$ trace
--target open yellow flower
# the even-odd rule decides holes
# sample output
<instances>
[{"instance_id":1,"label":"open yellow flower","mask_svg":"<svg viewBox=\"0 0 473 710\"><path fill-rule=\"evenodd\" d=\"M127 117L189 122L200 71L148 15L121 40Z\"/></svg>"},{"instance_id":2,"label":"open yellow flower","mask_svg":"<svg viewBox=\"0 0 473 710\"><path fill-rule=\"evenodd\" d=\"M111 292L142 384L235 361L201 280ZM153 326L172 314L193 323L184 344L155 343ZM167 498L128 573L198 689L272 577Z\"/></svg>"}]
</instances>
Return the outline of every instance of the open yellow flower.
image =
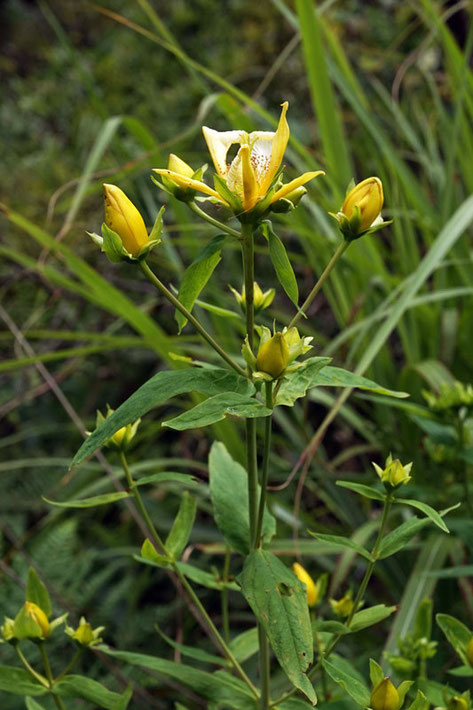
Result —
<instances>
[{"instance_id":1,"label":"open yellow flower","mask_svg":"<svg viewBox=\"0 0 473 710\"><path fill-rule=\"evenodd\" d=\"M273 132L269 131L256 131L249 133L241 130L219 131L203 126L203 133L218 176L223 181L230 194L237 198L239 210L245 212L252 210L268 193L279 170L290 135L289 127L286 118L288 103L284 101L277 130ZM221 203L229 205L230 201L200 180L195 180L178 167L173 170L169 169L157 169L153 171L167 177L182 187L194 189L214 198ZM305 173L284 185L277 187L269 197L267 207L290 194L297 188L323 173L323 171L312 171ZM240 145L238 152L231 162L226 161L228 153L232 145Z\"/></svg>"}]
</instances>

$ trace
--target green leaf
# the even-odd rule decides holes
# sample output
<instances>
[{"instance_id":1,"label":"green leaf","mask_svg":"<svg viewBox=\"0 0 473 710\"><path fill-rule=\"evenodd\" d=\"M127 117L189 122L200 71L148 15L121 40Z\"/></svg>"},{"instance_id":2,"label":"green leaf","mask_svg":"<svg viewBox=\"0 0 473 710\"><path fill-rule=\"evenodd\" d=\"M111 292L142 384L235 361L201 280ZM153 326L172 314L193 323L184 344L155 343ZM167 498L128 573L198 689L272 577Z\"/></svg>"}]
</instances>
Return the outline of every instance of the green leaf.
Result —
<instances>
[{"instance_id":1,"label":"green leaf","mask_svg":"<svg viewBox=\"0 0 473 710\"><path fill-rule=\"evenodd\" d=\"M49 593L44 583L41 581L33 567L29 568L26 591L26 601L32 602L41 608L48 617L52 614L52 608Z\"/></svg>"},{"instance_id":2,"label":"green leaf","mask_svg":"<svg viewBox=\"0 0 473 710\"><path fill-rule=\"evenodd\" d=\"M460 677L473 677L473 667L469 665L463 665L450 670L448 672L452 675Z\"/></svg>"},{"instance_id":3,"label":"green leaf","mask_svg":"<svg viewBox=\"0 0 473 710\"><path fill-rule=\"evenodd\" d=\"M180 558L186 546L190 536L195 519L197 504L196 498L186 491L185 491L182 496L178 513L171 529L165 543L166 550L176 559Z\"/></svg>"},{"instance_id":4,"label":"green leaf","mask_svg":"<svg viewBox=\"0 0 473 710\"><path fill-rule=\"evenodd\" d=\"M449 642L460 657L465 665L469 665L466 653L469 642L472 637L472 632L461 622L454 617L447 614L436 614L436 622Z\"/></svg>"},{"instance_id":5,"label":"green leaf","mask_svg":"<svg viewBox=\"0 0 473 710\"><path fill-rule=\"evenodd\" d=\"M164 426L180 431L208 426L222 420L229 415L247 418L251 418L262 417L270 415L272 410L267 408L255 398L240 394L231 392L224 392L211 397L195 406L191 409L169 420L162 422Z\"/></svg>"},{"instance_id":6,"label":"green leaf","mask_svg":"<svg viewBox=\"0 0 473 710\"><path fill-rule=\"evenodd\" d=\"M400 550L424 527L431 522L429 518L420 519L414 516L414 517L403 523L387 535L383 540L378 555L379 559L383 559L392 555Z\"/></svg>"},{"instance_id":7,"label":"green leaf","mask_svg":"<svg viewBox=\"0 0 473 710\"><path fill-rule=\"evenodd\" d=\"M129 493L125 491L117 492L95 496L90 498L67 501L52 501L43 496L42 499L47 503L55 507L70 508L87 508L110 504L122 499L130 497Z\"/></svg>"},{"instance_id":8,"label":"green leaf","mask_svg":"<svg viewBox=\"0 0 473 710\"><path fill-rule=\"evenodd\" d=\"M298 302L299 295L297 281L285 248L283 243L273 230L270 220L266 220L261 223L261 230L269 244L269 252L270 258L275 270L278 280L289 298L297 308Z\"/></svg>"},{"instance_id":9,"label":"green leaf","mask_svg":"<svg viewBox=\"0 0 473 710\"><path fill-rule=\"evenodd\" d=\"M26 709L29 710L44 710L44 706L41 705L30 697L25 697L25 701Z\"/></svg>"},{"instance_id":10,"label":"green leaf","mask_svg":"<svg viewBox=\"0 0 473 710\"><path fill-rule=\"evenodd\" d=\"M235 582L225 581L216 574L212 574L190 564L182 562L177 562L176 565L181 572L190 580L207 588L221 591L224 589L229 589L233 591L240 591L239 587ZM165 557L153 552L148 557L135 555L133 556L136 561L150 566L162 568L170 567L171 561Z\"/></svg>"},{"instance_id":11,"label":"green leaf","mask_svg":"<svg viewBox=\"0 0 473 710\"><path fill-rule=\"evenodd\" d=\"M200 482L200 479L193 475L169 471L165 471L159 473L143 476L134 482L133 488L149 484L159 484L169 482L181 483L187 486L194 486Z\"/></svg>"},{"instance_id":12,"label":"green leaf","mask_svg":"<svg viewBox=\"0 0 473 710\"><path fill-rule=\"evenodd\" d=\"M305 674L313 659L313 641L305 586L297 578L275 555L264 550L258 549L251 552L245 561L243 570L238 579L245 597L253 612L264 628L277 659L293 685L303 692L314 705L317 699L312 685Z\"/></svg>"},{"instance_id":13,"label":"green leaf","mask_svg":"<svg viewBox=\"0 0 473 710\"><path fill-rule=\"evenodd\" d=\"M340 686L356 703L365 708L370 704L370 692L358 674L346 660L336 655L333 655L328 659L323 660L323 667L332 680Z\"/></svg>"},{"instance_id":14,"label":"green leaf","mask_svg":"<svg viewBox=\"0 0 473 710\"><path fill-rule=\"evenodd\" d=\"M336 481L336 485L353 491L357 493L366 498L375 500L384 501L386 497L384 493L370 486L363 484L355 483L347 481Z\"/></svg>"},{"instance_id":15,"label":"green leaf","mask_svg":"<svg viewBox=\"0 0 473 710\"><path fill-rule=\"evenodd\" d=\"M388 617L396 611L396 606L392 606L388 607L383 604L379 604L359 611L354 615L350 625L350 629L353 633L378 623Z\"/></svg>"},{"instance_id":16,"label":"green leaf","mask_svg":"<svg viewBox=\"0 0 473 710\"><path fill-rule=\"evenodd\" d=\"M413 499L408 499L396 498L396 502L411 506L425 513L425 515L431 519L440 529L449 534L449 530L438 512L428 505L420 501Z\"/></svg>"},{"instance_id":17,"label":"green leaf","mask_svg":"<svg viewBox=\"0 0 473 710\"><path fill-rule=\"evenodd\" d=\"M385 388L371 380L339 367L325 366L321 372L314 379L312 386L345 387L351 387L374 392L385 396L389 396L397 398L404 398L409 396L408 393L390 390Z\"/></svg>"},{"instance_id":18,"label":"green leaf","mask_svg":"<svg viewBox=\"0 0 473 710\"><path fill-rule=\"evenodd\" d=\"M415 619L413 634L412 633L414 641L422 639L430 640L432 631L432 620L433 602L431 598L426 597L421 600Z\"/></svg>"},{"instance_id":19,"label":"green leaf","mask_svg":"<svg viewBox=\"0 0 473 710\"><path fill-rule=\"evenodd\" d=\"M292 406L297 399L304 396L308 390L317 384L316 378L321 369L330 363L332 358L320 357L315 357L307 359L302 365L283 379L282 384L277 395L276 405Z\"/></svg>"},{"instance_id":20,"label":"green leaf","mask_svg":"<svg viewBox=\"0 0 473 710\"><path fill-rule=\"evenodd\" d=\"M0 665L0 690L14 694L20 695L37 696L41 696L48 692L47 688L40 684L25 670L18 668L5 665Z\"/></svg>"},{"instance_id":21,"label":"green leaf","mask_svg":"<svg viewBox=\"0 0 473 710\"><path fill-rule=\"evenodd\" d=\"M351 633L351 629L341 622L332 620L316 620L312 625L313 630L319 632L323 633L340 634L345 635Z\"/></svg>"},{"instance_id":22,"label":"green leaf","mask_svg":"<svg viewBox=\"0 0 473 710\"><path fill-rule=\"evenodd\" d=\"M158 553L155 548L152 542L147 538L143 542L141 549L141 557L145 560L154 562L158 566L163 567L167 567L171 563L171 559L164 555Z\"/></svg>"},{"instance_id":23,"label":"green leaf","mask_svg":"<svg viewBox=\"0 0 473 710\"><path fill-rule=\"evenodd\" d=\"M199 295L207 283L210 277L220 260L220 253L226 239L226 235L220 234L212 238L186 270L183 275L178 294L178 299L190 312ZM175 314L175 318L178 324L180 333L187 323L187 319L181 312L176 309Z\"/></svg>"},{"instance_id":24,"label":"green leaf","mask_svg":"<svg viewBox=\"0 0 473 710\"><path fill-rule=\"evenodd\" d=\"M403 705L406 694L414 683L414 681L413 681L406 680L401 682L397 689L398 695L399 695L400 705L401 706Z\"/></svg>"},{"instance_id":25,"label":"green leaf","mask_svg":"<svg viewBox=\"0 0 473 710\"><path fill-rule=\"evenodd\" d=\"M75 675L67 675L54 686L55 693L62 697L71 697L84 699L107 710L117 710L117 708L122 707L123 696L109 690L104 686L96 681L83 676ZM125 691L127 694L129 700L129 691Z\"/></svg>"},{"instance_id":26,"label":"green leaf","mask_svg":"<svg viewBox=\"0 0 473 710\"><path fill-rule=\"evenodd\" d=\"M105 646L98 646L99 650L117 659L129 664L157 672L182 684L211 701L218 703L233 702L234 710L249 710L248 700L254 697L246 685L239 679L224 671L218 671L212 674L181 663L177 663L154 656L130 652L114 651Z\"/></svg>"},{"instance_id":27,"label":"green leaf","mask_svg":"<svg viewBox=\"0 0 473 710\"><path fill-rule=\"evenodd\" d=\"M259 648L258 629L254 627L238 635L230 642L229 646L236 659L241 663L243 663L257 653Z\"/></svg>"},{"instance_id":28,"label":"green leaf","mask_svg":"<svg viewBox=\"0 0 473 710\"><path fill-rule=\"evenodd\" d=\"M421 690L418 689L416 697L412 703L408 706L407 710L427 710L430 708L430 704Z\"/></svg>"},{"instance_id":29,"label":"green leaf","mask_svg":"<svg viewBox=\"0 0 473 710\"><path fill-rule=\"evenodd\" d=\"M188 646L177 642L170 638L161 630L157 624L155 624L155 628L164 641L183 655L194 659L204 663L221 666L229 665L229 662L221 656L217 656L210 654L203 650L195 646Z\"/></svg>"},{"instance_id":30,"label":"green leaf","mask_svg":"<svg viewBox=\"0 0 473 710\"><path fill-rule=\"evenodd\" d=\"M342 536L316 533L309 530L308 533L317 539L330 544L334 546L337 553L339 549L350 549L355 551L363 557L369 562L373 561L371 554L363 547L350 539Z\"/></svg>"},{"instance_id":31,"label":"green leaf","mask_svg":"<svg viewBox=\"0 0 473 710\"><path fill-rule=\"evenodd\" d=\"M231 457L224 444L220 442L213 442L209 456L209 473L210 491L216 524L225 539L232 548L244 555L249 553L249 542L248 483L247 474L244 468ZM266 508L264 516L262 534L265 542L269 542L276 532L276 521ZM260 488L258 487L258 499L260 494Z\"/></svg>"},{"instance_id":32,"label":"green leaf","mask_svg":"<svg viewBox=\"0 0 473 710\"><path fill-rule=\"evenodd\" d=\"M187 370L163 371L156 374L143 385L119 407L87 438L73 459L71 466L77 466L106 442L116 431L134 421L154 408L165 403L169 399L177 395L194 391L211 396L223 392L231 392L248 395L253 394L255 390L254 385L244 377L222 368L208 367L204 368L191 368Z\"/></svg>"}]
</instances>

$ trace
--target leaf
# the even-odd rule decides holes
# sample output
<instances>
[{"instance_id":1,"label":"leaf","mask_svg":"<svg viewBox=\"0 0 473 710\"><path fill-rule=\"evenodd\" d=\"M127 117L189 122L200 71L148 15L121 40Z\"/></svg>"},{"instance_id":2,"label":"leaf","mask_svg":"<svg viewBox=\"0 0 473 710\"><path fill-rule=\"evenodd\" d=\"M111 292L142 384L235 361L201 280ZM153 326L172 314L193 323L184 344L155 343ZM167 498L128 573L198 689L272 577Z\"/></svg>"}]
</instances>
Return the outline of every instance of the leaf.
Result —
<instances>
[{"instance_id":1,"label":"leaf","mask_svg":"<svg viewBox=\"0 0 473 710\"><path fill-rule=\"evenodd\" d=\"M44 707L30 697L25 697L25 701L26 709L29 710L44 710Z\"/></svg>"},{"instance_id":2,"label":"leaf","mask_svg":"<svg viewBox=\"0 0 473 710\"><path fill-rule=\"evenodd\" d=\"M54 685L54 692L61 697L68 697L81 698L108 710L117 710L117 708L123 707L123 696L109 690L104 686L96 681L83 676L75 675L68 675ZM125 697L129 697L129 691L127 689Z\"/></svg>"},{"instance_id":3,"label":"leaf","mask_svg":"<svg viewBox=\"0 0 473 710\"><path fill-rule=\"evenodd\" d=\"M211 397L195 406L191 409L169 420L165 421L162 425L179 431L203 427L210 425L222 420L228 415L237 416L247 418L264 417L270 415L272 410L267 408L255 398L240 394L231 392L224 392Z\"/></svg>"},{"instance_id":4,"label":"leaf","mask_svg":"<svg viewBox=\"0 0 473 710\"><path fill-rule=\"evenodd\" d=\"M408 710L428 710L430 707L430 703L426 699L424 695L421 690L418 690L415 699L407 709Z\"/></svg>"},{"instance_id":5,"label":"leaf","mask_svg":"<svg viewBox=\"0 0 473 710\"><path fill-rule=\"evenodd\" d=\"M371 554L363 547L352 540L341 536L316 533L309 530L308 532L317 539L335 546L337 553L339 549L346 549L348 548L355 551L363 557L369 562L373 561Z\"/></svg>"},{"instance_id":6,"label":"leaf","mask_svg":"<svg viewBox=\"0 0 473 710\"><path fill-rule=\"evenodd\" d=\"M273 230L270 220L264 220L261 224L261 230L269 244L269 252L270 258L275 270L278 280L292 303L297 307L299 295L297 281L285 248L283 243Z\"/></svg>"},{"instance_id":7,"label":"leaf","mask_svg":"<svg viewBox=\"0 0 473 710\"><path fill-rule=\"evenodd\" d=\"M472 635L471 631L461 622L454 617L447 614L436 614L436 622L449 642L458 654L465 665L469 665L466 653L467 648Z\"/></svg>"},{"instance_id":8,"label":"leaf","mask_svg":"<svg viewBox=\"0 0 473 710\"><path fill-rule=\"evenodd\" d=\"M351 633L351 629L341 622L333 620L316 620L312 625L313 630L319 632L323 633L340 634L345 635Z\"/></svg>"},{"instance_id":9,"label":"leaf","mask_svg":"<svg viewBox=\"0 0 473 710\"><path fill-rule=\"evenodd\" d=\"M250 534L248 506L248 478L245 469L231 457L224 444L220 442L213 442L209 456L209 481L215 521L224 538L232 548L241 554L246 555L249 551L249 540ZM269 542L276 532L276 521L266 508L264 515L262 534L265 542ZM257 497L259 500L260 488L258 485Z\"/></svg>"},{"instance_id":10,"label":"leaf","mask_svg":"<svg viewBox=\"0 0 473 710\"><path fill-rule=\"evenodd\" d=\"M448 672L452 675L460 677L473 677L473 667L469 665L463 665L450 670Z\"/></svg>"},{"instance_id":11,"label":"leaf","mask_svg":"<svg viewBox=\"0 0 473 710\"><path fill-rule=\"evenodd\" d=\"M26 592L26 601L32 602L41 608L48 617L52 614L52 608L49 593L45 585L38 576L34 568L30 566L28 573Z\"/></svg>"},{"instance_id":12,"label":"leaf","mask_svg":"<svg viewBox=\"0 0 473 710\"><path fill-rule=\"evenodd\" d=\"M350 625L350 629L353 633L378 623L388 617L396 611L396 606L392 606L388 607L383 604L379 604L359 611L354 615Z\"/></svg>"},{"instance_id":13,"label":"leaf","mask_svg":"<svg viewBox=\"0 0 473 710\"><path fill-rule=\"evenodd\" d=\"M192 565L188 563L176 562L177 567L187 578L204 587L220 591L224 589L229 589L233 591L240 591L239 587L235 582L225 581L215 574L212 574ZM171 566L171 561L161 555L158 555L154 550L154 556L141 556L135 555L133 556L136 561L151 566L161 568L166 568Z\"/></svg>"},{"instance_id":14,"label":"leaf","mask_svg":"<svg viewBox=\"0 0 473 710\"><path fill-rule=\"evenodd\" d=\"M336 655L333 655L328 659L323 660L323 667L332 680L339 685L342 689L346 691L355 702L364 708L368 706L370 702L370 694L368 689L356 672L346 660Z\"/></svg>"},{"instance_id":15,"label":"leaf","mask_svg":"<svg viewBox=\"0 0 473 710\"><path fill-rule=\"evenodd\" d=\"M313 659L313 641L305 586L297 578L274 554L261 549L251 551L245 561L242 573L238 577L242 592L253 612L262 625L279 663L295 687L302 691L314 705L318 701L312 685L305 674Z\"/></svg>"},{"instance_id":16,"label":"leaf","mask_svg":"<svg viewBox=\"0 0 473 710\"><path fill-rule=\"evenodd\" d=\"M357 388L374 392L381 395L402 398L408 397L409 393L395 391L384 388L373 381L342 368L330 366L325 366L321 372L315 377L312 386L347 387Z\"/></svg>"},{"instance_id":17,"label":"leaf","mask_svg":"<svg viewBox=\"0 0 473 710\"><path fill-rule=\"evenodd\" d=\"M194 486L201 481L200 479L193 475L176 472L167 471L140 477L137 481L135 481L132 487L133 488L144 485L151 484L158 484L166 482L172 482L181 483L190 486Z\"/></svg>"},{"instance_id":18,"label":"leaf","mask_svg":"<svg viewBox=\"0 0 473 710\"><path fill-rule=\"evenodd\" d=\"M197 503L196 498L186 491L185 491L182 496L178 513L175 519L172 527L169 533L165 543L166 550L176 559L180 558L187 544L191 533L195 518Z\"/></svg>"},{"instance_id":19,"label":"leaf","mask_svg":"<svg viewBox=\"0 0 473 710\"><path fill-rule=\"evenodd\" d=\"M212 674L181 663L177 663L150 655L129 652L115 651L102 645L97 648L104 653L132 665L151 670L178 681L213 702L222 703L226 701L231 701L235 710L248 710L248 700L253 698L252 693L242 681L224 670Z\"/></svg>"},{"instance_id":20,"label":"leaf","mask_svg":"<svg viewBox=\"0 0 473 710\"><path fill-rule=\"evenodd\" d=\"M420 501L413 499L406 499L396 498L396 502L405 504L418 509L423 512L442 530L447 533L449 533L449 530L438 512L428 505Z\"/></svg>"},{"instance_id":21,"label":"leaf","mask_svg":"<svg viewBox=\"0 0 473 710\"><path fill-rule=\"evenodd\" d=\"M40 696L48 692L47 688L40 684L25 670L18 668L4 665L0 665L0 690L19 695Z\"/></svg>"},{"instance_id":22,"label":"leaf","mask_svg":"<svg viewBox=\"0 0 473 710\"><path fill-rule=\"evenodd\" d=\"M241 663L243 663L257 653L259 648L258 629L254 627L240 634L230 642L229 646L236 659Z\"/></svg>"},{"instance_id":23,"label":"leaf","mask_svg":"<svg viewBox=\"0 0 473 710\"><path fill-rule=\"evenodd\" d=\"M282 384L277 395L276 405L292 406L297 399L304 396L309 388L316 386L316 378L321 369L330 363L332 358L320 357L314 357L308 359L302 363L302 365L283 379Z\"/></svg>"},{"instance_id":24,"label":"leaf","mask_svg":"<svg viewBox=\"0 0 473 710\"><path fill-rule=\"evenodd\" d=\"M129 493L125 491L117 492L95 496L90 498L67 501L52 501L43 496L42 499L47 503L55 507L70 508L87 508L110 504L122 499L130 497Z\"/></svg>"},{"instance_id":25,"label":"leaf","mask_svg":"<svg viewBox=\"0 0 473 710\"><path fill-rule=\"evenodd\" d=\"M220 234L212 238L186 270L183 275L178 294L178 299L190 312L199 295L207 283L215 268L220 260L220 253L226 239L226 235ZM179 327L179 335L187 323L187 319L177 308L174 315Z\"/></svg>"},{"instance_id":26,"label":"leaf","mask_svg":"<svg viewBox=\"0 0 473 710\"><path fill-rule=\"evenodd\" d=\"M362 484L346 481L336 481L336 485L353 491L369 499L384 501L386 497L384 493L380 491L373 487Z\"/></svg>"},{"instance_id":27,"label":"leaf","mask_svg":"<svg viewBox=\"0 0 473 710\"><path fill-rule=\"evenodd\" d=\"M174 396L194 391L211 396L223 392L230 391L236 393L250 395L255 391L254 385L244 377L223 368L205 367L207 368L191 368L187 370L167 371L160 372L153 376L132 395L86 439L73 459L71 467L76 466L92 454L119 429L134 421L154 408L165 403Z\"/></svg>"},{"instance_id":28,"label":"leaf","mask_svg":"<svg viewBox=\"0 0 473 710\"><path fill-rule=\"evenodd\" d=\"M157 624L155 624L155 629L167 644L181 652L184 655L204 663L216 665L220 666L225 665L229 665L229 662L221 656L216 656L208 653L200 648L193 646L188 646L177 642L169 637L161 630Z\"/></svg>"},{"instance_id":29,"label":"leaf","mask_svg":"<svg viewBox=\"0 0 473 710\"><path fill-rule=\"evenodd\" d=\"M426 525L431 522L430 518L419 519L415 516L407 521L391 532L383 539L378 556L380 560L394 554L404 547L409 541L415 535ZM441 517L445 516L449 512L457 508L458 504L438 513Z\"/></svg>"}]
</instances>

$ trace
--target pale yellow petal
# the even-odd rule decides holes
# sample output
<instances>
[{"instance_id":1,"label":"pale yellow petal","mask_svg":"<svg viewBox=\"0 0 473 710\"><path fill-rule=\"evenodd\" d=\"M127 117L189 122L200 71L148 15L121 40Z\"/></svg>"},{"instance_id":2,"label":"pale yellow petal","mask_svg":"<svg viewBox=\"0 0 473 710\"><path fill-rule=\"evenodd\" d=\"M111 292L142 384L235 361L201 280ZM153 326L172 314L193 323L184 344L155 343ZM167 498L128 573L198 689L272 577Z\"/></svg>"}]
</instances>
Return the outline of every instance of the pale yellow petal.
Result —
<instances>
[{"instance_id":1,"label":"pale yellow petal","mask_svg":"<svg viewBox=\"0 0 473 710\"><path fill-rule=\"evenodd\" d=\"M286 118L286 114L288 107L287 101L282 104L282 109L278 127L272 142L271 155L266 173L260 184L260 195L265 195L269 188L274 177L275 176L282 161L287 144L289 139L290 133L289 127Z\"/></svg>"},{"instance_id":2,"label":"pale yellow petal","mask_svg":"<svg viewBox=\"0 0 473 710\"><path fill-rule=\"evenodd\" d=\"M310 172L307 172L294 179L288 183L284 185L276 192L271 201L272 203L284 197L285 197L297 188L305 184L309 181L320 175L325 175L324 171L314 171Z\"/></svg>"},{"instance_id":3,"label":"pale yellow petal","mask_svg":"<svg viewBox=\"0 0 473 710\"><path fill-rule=\"evenodd\" d=\"M254 170L250 161L250 149L248 145L243 145L240 150L243 190L243 207L246 212L252 209L258 200L258 186L257 184Z\"/></svg>"},{"instance_id":4,"label":"pale yellow petal","mask_svg":"<svg viewBox=\"0 0 473 710\"><path fill-rule=\"evenodd\" d=\"M228 204L216 191L203 182L186 177L167 169L153 169L153 172L167 177L181 187L198 191L213 197L217 199L224 204Z\"/></svg>"},{"instance_id":5,"label":"pale yellow petal","mask_svg":"<svg viewBox=\"0 0 473 710\"><path fill-rule=\"evenodd\" d=\"M204 126L202 130L217 173L220 177L225 178L228 172L227 155L230 147L234 144L241 144L248 141L248 135L245 131L235 130L222 132Z\"/></svg>"},{"instance_id":6,"label":"pale yellow petal","mask_svg":"<svg viewBox=\"0 0 473 710\"><path fill-rule=\"evenodd\" d=\"M184 161L176 155L171 153L168 160L168 170L175 172L189 178L191 178L195 171Z\"/></svg>"}]
</instances>

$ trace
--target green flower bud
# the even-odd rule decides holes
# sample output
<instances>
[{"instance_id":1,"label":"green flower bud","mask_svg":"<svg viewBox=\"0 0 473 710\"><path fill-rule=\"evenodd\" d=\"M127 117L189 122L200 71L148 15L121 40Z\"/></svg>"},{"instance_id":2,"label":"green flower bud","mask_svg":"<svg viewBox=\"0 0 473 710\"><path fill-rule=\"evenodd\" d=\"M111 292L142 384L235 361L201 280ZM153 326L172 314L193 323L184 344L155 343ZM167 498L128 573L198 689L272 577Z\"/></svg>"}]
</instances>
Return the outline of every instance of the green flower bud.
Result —
<instances>
[{"instance_id":1,"label":"green flower bud","mask_svg":"<svg viewBox=\"0 0 473 710\"><path fill-rule=\"evenodd\" d=\"M386 677L372 690L370 701L370 707L374 710L399 710L400 704L400 700L398 692L388 677Z\"/></svg>"},{"instance_id":2,"label":"green flower bud","mask_svg":"<svg viewBox=\"0 0 473 710\"><path fill-rule=\"evenodd\" d=\"M459 696L455 696L449 700L447 707L447 710L469 710L469 705L467 701L464 697Z\"/></svg>"},{"instance_id":3,"label":"green flower bud","mask_svg":"<svg viewBox=\"0 0 473 710\"><path fill-rule=\"evenodd\" d=\"M350 589L342 598L338 600L332 599L329 600L330 605L334 613L341 618L348 617L352 612L354 603L352 599L352 593Z\"/></svg>"},{"instance_id":4,"label":"green flower bud","mask_svg":"<svg viewBox=\"0 0 473 710\"><path fill-rule=\"evenodd\" d=\"M64 632L81 646L90 647L99 643L103 640L100 636L105 627L101 626L93 630L90 624L83 616L79 621L79 626L75 629L71 627L67 626Z\"/></svg>"},{"instance_id":5,"label":"green flower bud","mask_svg":"<svg viewBox=\"0 0 473 710\"><path fill-rule=\"evenodd\" d=\"M273 300L275 295L275 289L271 288L264 292L262 290L258 283L254 281L254 309L255 315L260 311L269 307ZM230 288L237 302L244 313L246 312L246 295L245 288L244 285L240 294L236 289L230 287Z\"/></svg>"},{"instance_id":6,"label":"green flower bud","mask_svg":"<svg viewBox=\"0 0 473 710\"><path fill-rule=\"evenodd\" d=\"M405 465L402 464L399 459L393 460L391 455L389 455L385 463L385 468L383 469L375 463L373 462L374 468L380 479L384 484L386 488L391 489L397 488L401 485L406 484L411 480L410 472L412 467L412 462Z\"/></svg>"},{"instance_id":7,"label":"green flower bud","mask_svg":"<svg viewBox=\"0 0 473 710\"><path fill-rule=\"evenodd\" d=\"M467 659L470 665L473 667L473 634L469 641L466 652Z\"/></svg>"},{"instance_id":8,"label":"green flower bud","mask_svg":"<svg viewBox=\"0 0 473 710\"><path fill-rule=\"evenodd\" d=\"M15 638L14 627L14 620L5 616L3 625L0 627L0 631L2 635L4 641L10 641Z\"/></svg>"},{"instance_id":9,"label":"green flower bud","mask_svg":"<svg viewBox=\"0 0 473 710\"><path fill-rule=\"evenodd\" d=\"M131 442L135 436L139 425L142 419L139 419L134 422L122 427L115 432L105 443L106 446L119 449L119 450L124 451L129 448ZM100 425L113 414L114 410L107 404L107 411L105 416L97 409L96 424L96 428Z\"/></svg>"},{"instance_id":10,"label":"green flower bud","mask_svg":"<svg viewBox=\"0 0 473 710\"><path fill-rule=\"evenodd\" d=\"M256 369L268 374L276 379L283 373L289 363L290 359L289 349L283 334L278 332L260 346L256 361Z\"/></svg>"}]
</instances>

